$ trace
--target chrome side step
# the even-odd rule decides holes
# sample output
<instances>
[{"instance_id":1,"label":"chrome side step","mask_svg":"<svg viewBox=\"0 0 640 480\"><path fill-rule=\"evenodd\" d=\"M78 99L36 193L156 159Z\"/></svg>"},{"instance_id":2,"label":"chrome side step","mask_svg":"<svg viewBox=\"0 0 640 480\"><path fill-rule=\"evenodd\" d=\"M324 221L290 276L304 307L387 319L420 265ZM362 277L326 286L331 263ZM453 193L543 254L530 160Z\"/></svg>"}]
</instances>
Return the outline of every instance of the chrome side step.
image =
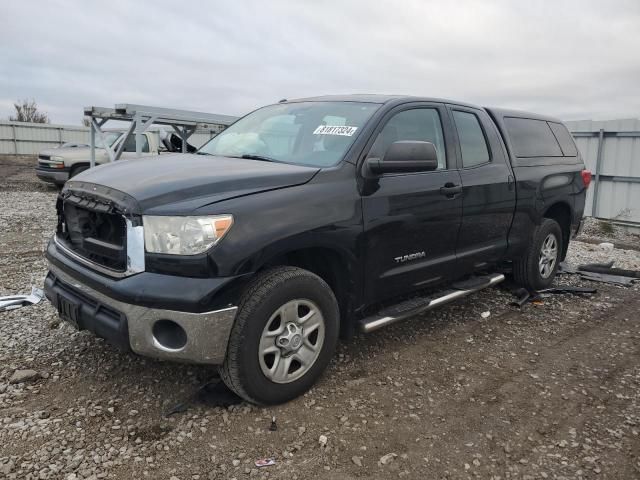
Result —
<instances>
[{"instance_id":1,"label":"chrome side step","mask_svg":"<svg viewBox=\"0 0 640 480\"><path fill-rule=\"evenodd\" d=\"M466 282L454 283L451 289L445 291L440 297L412 299L402 303L383 310L372 316L365 318L360 321L360 331L367 333L371 332L383 327L422 313L437 307L467 296L478 291L495 285L505 280L504 274L492 274L481 277L477 277L471 282Z\"/></svg>"}]
</instances>

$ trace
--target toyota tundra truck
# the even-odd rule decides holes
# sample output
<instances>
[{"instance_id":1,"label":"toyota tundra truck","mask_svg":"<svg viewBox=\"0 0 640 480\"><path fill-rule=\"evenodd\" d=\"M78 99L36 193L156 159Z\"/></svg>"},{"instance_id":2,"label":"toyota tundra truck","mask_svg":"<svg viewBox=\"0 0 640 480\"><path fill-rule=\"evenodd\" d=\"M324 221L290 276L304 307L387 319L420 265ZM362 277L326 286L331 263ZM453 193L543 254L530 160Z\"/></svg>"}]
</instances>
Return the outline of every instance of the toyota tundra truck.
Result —
<instances>
[{"instance_id":1,"label":"toyota tundra truck","mask_svg":"<svg viewBox=\"0 0 640 480\"><path fill-rule=\"evenodd\" d=\"M567 128L557 118L438 99L399 96L347 95L285 101L250 112L192 154L171 154L98 166L68 180L57 201L58 227L45 252L50 269L45 282L46 294L63 319L139 355L216 366L224 382L241 397L257 404L276 404L298 397L315 383L330 362L339 337L351 337L358 331L367 333L414 316L503 281L507 275L529 290L549 287L572 237L580 227L590 176Z\"/></svg>"}]
</instances>

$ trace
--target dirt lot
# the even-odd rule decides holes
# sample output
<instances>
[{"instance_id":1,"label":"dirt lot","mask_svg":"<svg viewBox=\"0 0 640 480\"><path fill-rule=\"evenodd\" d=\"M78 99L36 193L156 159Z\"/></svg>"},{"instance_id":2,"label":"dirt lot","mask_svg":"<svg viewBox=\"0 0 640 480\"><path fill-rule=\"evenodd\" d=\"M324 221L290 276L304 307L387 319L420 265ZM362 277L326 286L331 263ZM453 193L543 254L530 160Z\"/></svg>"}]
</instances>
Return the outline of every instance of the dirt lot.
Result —
<instances>
[{"instance_id":1,"label":"dirt lot","mask_svg":"<svg viewBox=\"0 0 640 480\"><path fill-rule=\"evenodd\" d=\"M0 478L97 478L204 479L260 477L289 479L414 478L418 479L463 478L525 479L544 478L640 478L640 285L630 288L583 282L574 277L561 277L558 282L599 288L591 297L548 296L540 305L510 306L511 295L497 288L396 326L341 344L334 362L319 385L303 397L280 407L260 408L241 403L223 407L214 405L235 400L216 392L193 396L197 388L216 376L213 369L159 362L120 352L86 332L79 333L60 323L48 302L0 314ZM29 291L31 284L41 285L46 271L42 248L53 230L55 190L37 182L30 170L33 160L0 160L0 295ZM574 263L615 259L618 266L640 269L640 252L629 249L607 252L595 245L574 241L569 260ZM23 383L9 384L15 369L34 369L41 377ZM272 456L277 465L256 469L254 460ZM278 431L269 431L272 416L276 417ZM168 416L167 412L182 402L181 411Z\"/></svg>"}]
</instances>

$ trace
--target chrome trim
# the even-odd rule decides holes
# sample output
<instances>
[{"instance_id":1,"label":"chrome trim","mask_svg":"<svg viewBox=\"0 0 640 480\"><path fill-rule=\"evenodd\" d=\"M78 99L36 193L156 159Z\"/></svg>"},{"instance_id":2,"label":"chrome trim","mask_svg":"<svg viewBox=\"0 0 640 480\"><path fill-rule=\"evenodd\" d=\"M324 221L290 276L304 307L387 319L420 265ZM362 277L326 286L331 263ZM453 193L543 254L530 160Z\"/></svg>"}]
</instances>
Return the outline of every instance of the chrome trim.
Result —
<instances>
[{"instance_id":1,"label":"chrome trim","mask_svg":"<svg viewBox=\"0 0 640 480\"><path fill-rule=\"evenodd\" d=\"M64 254L87 267L114 278L124 278L145 271L144 233L143 226L134 226L131 220L125 217L126 229L127 265L127 269L123 271L114 270L94 262L69 249L58 239L57 234L54 237L54 243Z\"/></svg>"},{"instance_id":2,"label":"chrome trim","mask_svg":"<svg viewBox=\"0 0 640 480\"><path fill-rule=\"evenodd\" d=\"M129 341L132 350L138 354L155 358L195 363L219 365L224 361L228 342L235 319L237 307L233 306L227 308L201 313L196 313L150 308L118 301L81 283L54 265L49 264L49 269L60 281L81 292L85 295L125 314L128 323ZM187 334L187 342L185 346L179 349L170 349L157 344L153 334L153 326L155 322L162 319L171 320L179 324Z\"/></svg>"},{"instance_id":3,"label":"chrome trim","mask_svg":"<svg viewBox=\"0 0 640 480\"><path fill-rule=\"evenodd\" d=\"M40 159L39 157L38 162L41 165L63 165L64 167L64 161L60 160L52 160Z\"/></svg>"},{"instance_id":4,"label":"chrome trim","mask_svg":"<svg viewBox=\"0 0 640 480\"><path fill-rule=\"evenodd\" d=\"M186 346L186 345L180 348L174 349L164 346L158 341L156 337L152 335L152 338L153 346L159 350L162 351L169 353L176 353L182 351Z\"/></svg>"},{"instance_id":5,"label":"chrome trim","mask_svg":"<svg viewBox=\"0 0 640 480\"><path fill-rule=\"evenodd\" d=\"M127 241L127 268L126 272L131 275L145 271L145 258L144 235L144 230L143 225L134 226L130 219L125 218L126 223Z\"/></svg>"},{"instance_id":6,"label":"chrome trim","mask_svg":"<svg viewBox=\"0 0 640 480\"><path fill-rule=\"evenodd\" d=\"M495 285L505 280L504 274L495 274L489 277L489 282L478 287L462 290L455 290L449 291L445 295L431 299L428 304L397 316L380 316L374 315L361 320L360 323L360 330L365 333L369 333L383 327L422 313L455 300L469 295L478 291Z\"/></svg>"}]
</instances>

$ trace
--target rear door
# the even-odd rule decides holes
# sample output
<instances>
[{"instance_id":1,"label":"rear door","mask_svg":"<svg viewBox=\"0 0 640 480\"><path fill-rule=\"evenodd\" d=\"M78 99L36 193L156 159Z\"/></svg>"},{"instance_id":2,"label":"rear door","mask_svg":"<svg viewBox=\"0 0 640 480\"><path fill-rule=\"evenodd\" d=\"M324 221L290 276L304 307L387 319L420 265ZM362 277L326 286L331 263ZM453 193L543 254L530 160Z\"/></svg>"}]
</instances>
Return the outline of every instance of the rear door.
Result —
<instances>
[{"instance_id":1,"label":"rear door","mask_svg":"<svg viewBox=\"0 0 640 480\"><path fill-rule=\"evenodd\" d=\"M462 200L462 222L458 238L456 251L459 268L467 272L477 270L500 260L507 250L507 241L516 203L516 194L513 174L508 161L506 150L495 126L486 112L479 109L448 105L458 140L458 154L463 191Z\"/></svg>"},{"instance_id":2,"label":"rear door","mask_svg":"<svg viewBox=\"0 0 640 480\"><path fill-rule=\"evenodd\" d=\"M457 168L452 128L445 105L436 103L413 103L400 106L389 112L373 134L371 146L367 156L382 157L392 142L402 140L416 140L432 142L436 147L440 166L435 171L403 174L386 174L368 183L363 190L364 244L366 260L365 281L368 302L374 302L413 290L424 288L454 275L455 261L455 247L461 220L462 200L460 193L448 193L452 189L461 185L460 178Z\"/></svg>"}]
</instances>

